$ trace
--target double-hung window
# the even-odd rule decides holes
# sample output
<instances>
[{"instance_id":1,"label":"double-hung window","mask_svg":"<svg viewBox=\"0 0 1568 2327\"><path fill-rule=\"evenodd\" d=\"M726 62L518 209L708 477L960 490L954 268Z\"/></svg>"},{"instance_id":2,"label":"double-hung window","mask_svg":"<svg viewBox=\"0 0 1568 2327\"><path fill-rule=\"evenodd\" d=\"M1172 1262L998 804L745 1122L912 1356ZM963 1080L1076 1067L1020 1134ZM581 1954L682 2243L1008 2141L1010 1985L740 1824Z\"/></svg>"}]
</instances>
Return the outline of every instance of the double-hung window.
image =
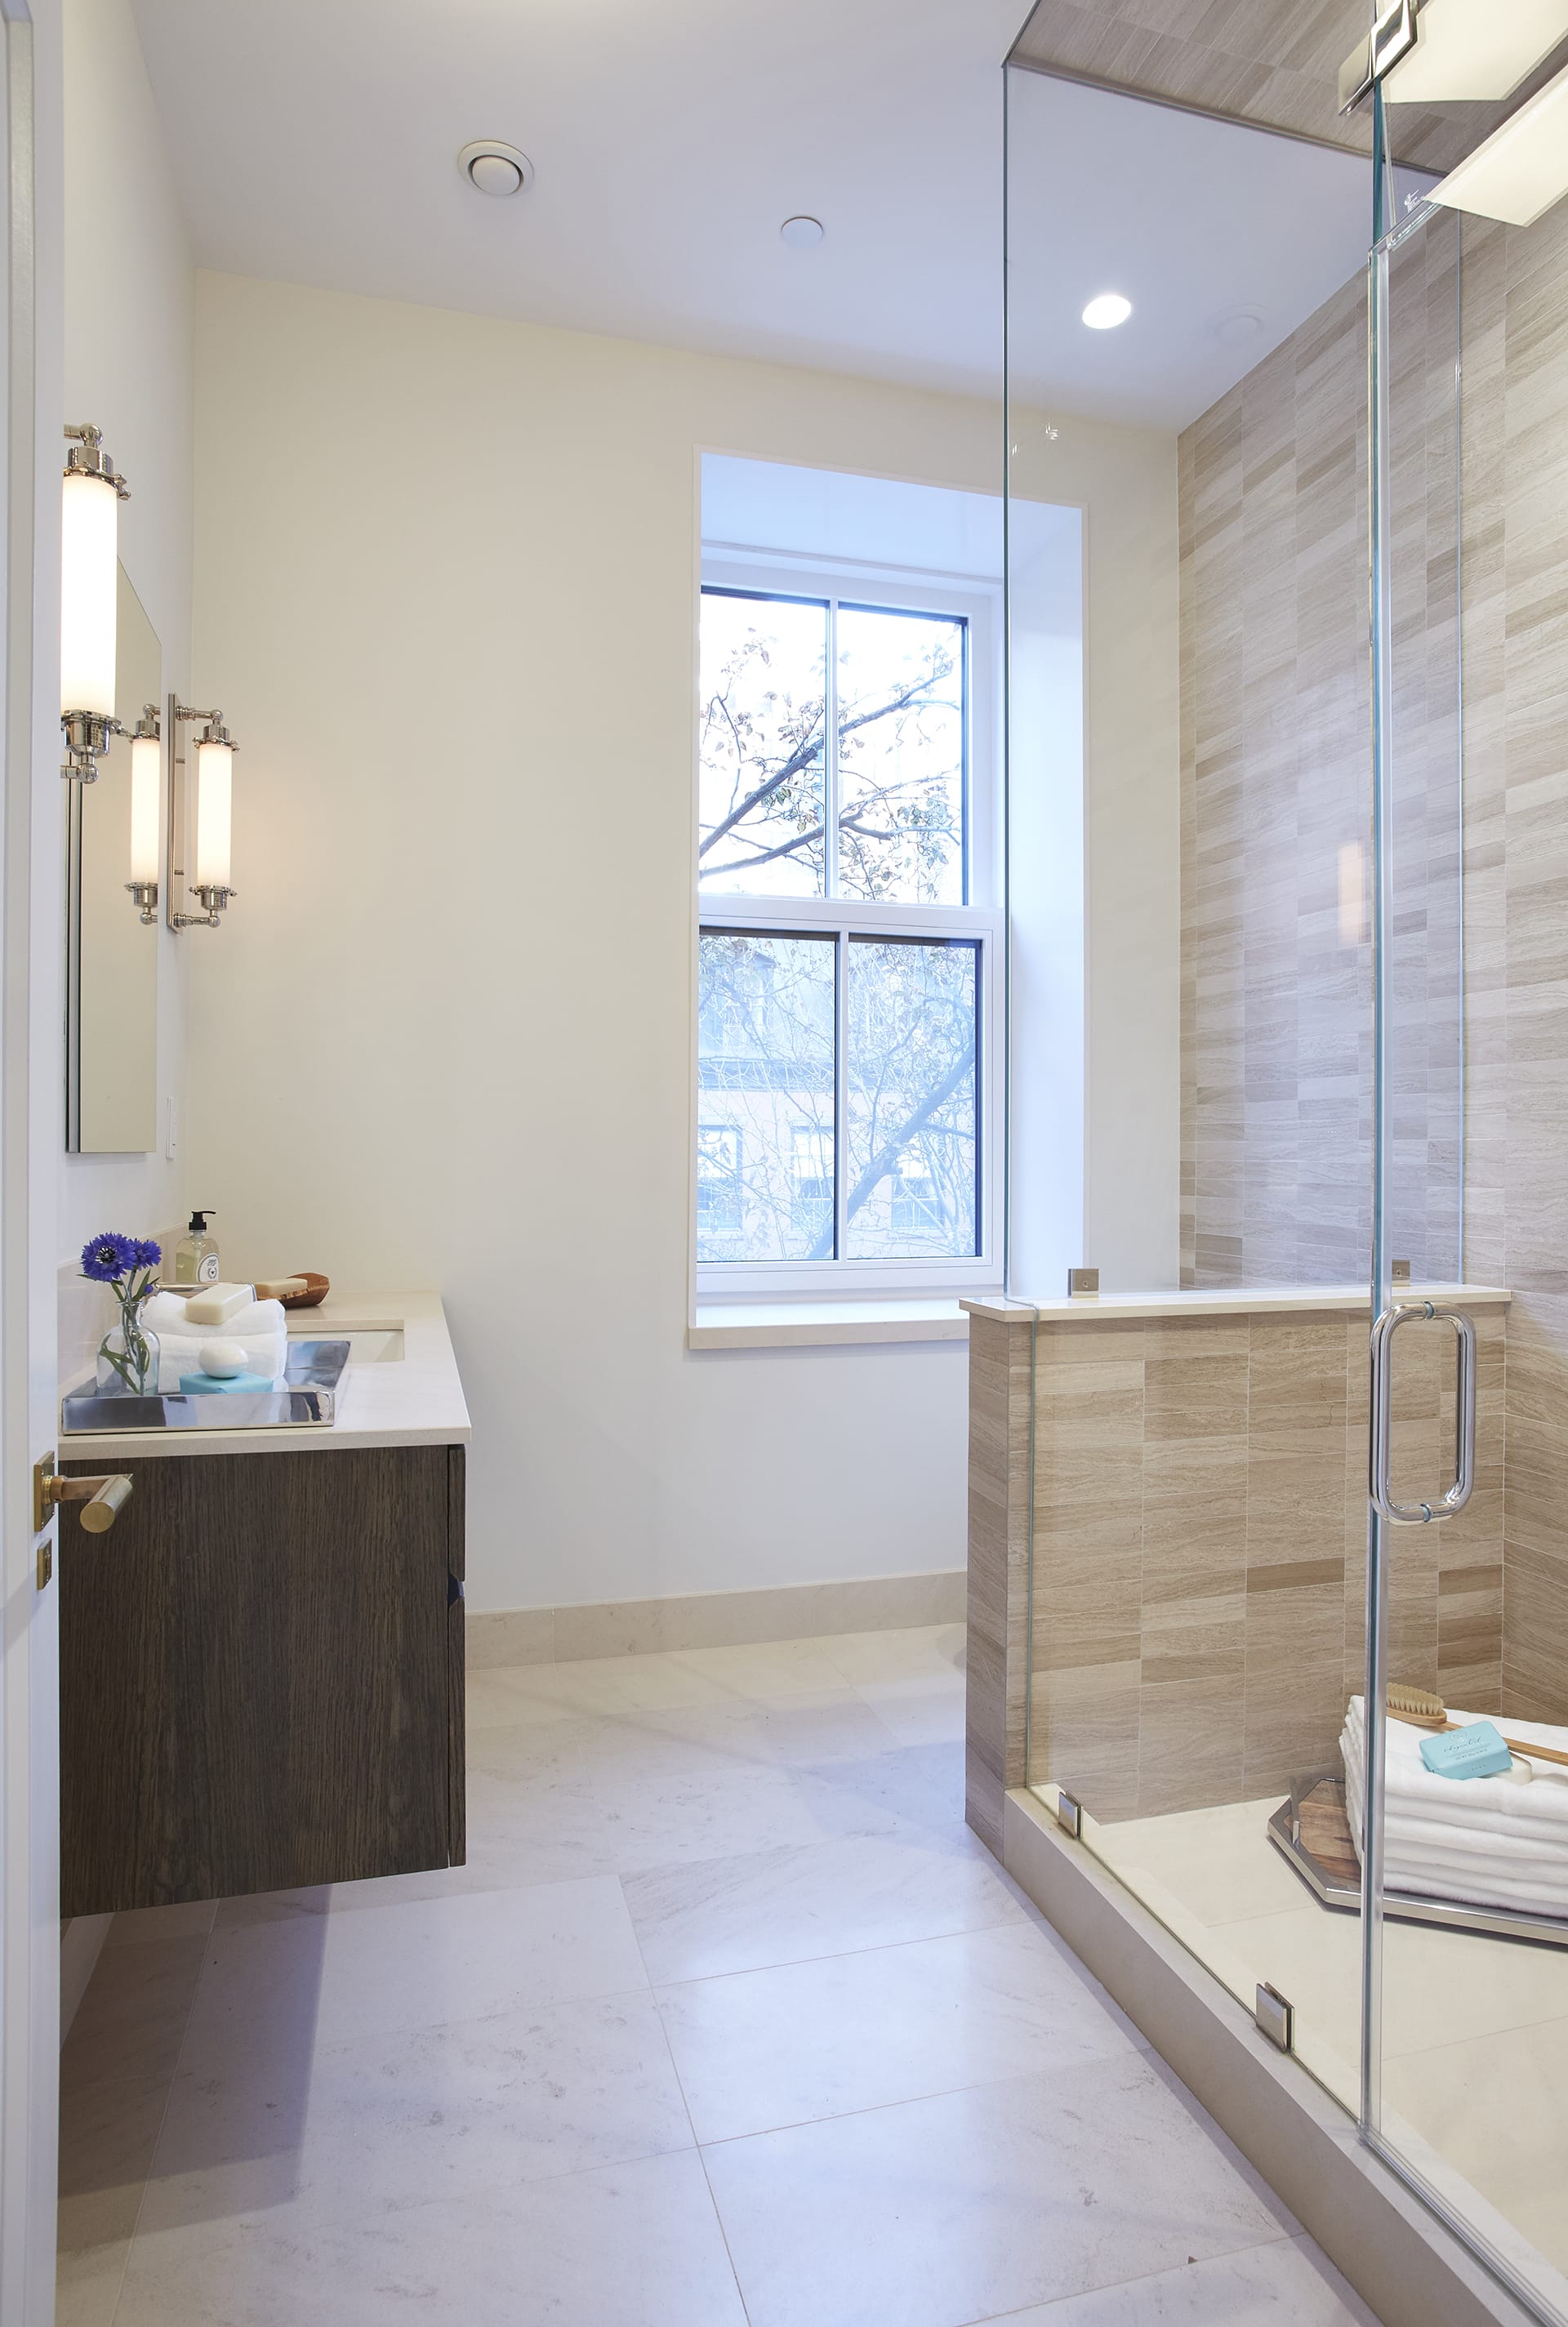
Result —
<instances>
[{"instance_id":1,"label":"double-hung window","mask_svg":"<svg viewBox=\"0 0 1568 2327\"><path fill-rule=\"evenodd\" d=\"M708 1294L958 1290L996 1281L997 1177L991 1117L1000 1010L1000 922L989 905L995 631L983 591L883 583L755 570L708 576L701 599L698 822L699 974L695 1240L700 1287Z\"/></svg>"}]
</instances>

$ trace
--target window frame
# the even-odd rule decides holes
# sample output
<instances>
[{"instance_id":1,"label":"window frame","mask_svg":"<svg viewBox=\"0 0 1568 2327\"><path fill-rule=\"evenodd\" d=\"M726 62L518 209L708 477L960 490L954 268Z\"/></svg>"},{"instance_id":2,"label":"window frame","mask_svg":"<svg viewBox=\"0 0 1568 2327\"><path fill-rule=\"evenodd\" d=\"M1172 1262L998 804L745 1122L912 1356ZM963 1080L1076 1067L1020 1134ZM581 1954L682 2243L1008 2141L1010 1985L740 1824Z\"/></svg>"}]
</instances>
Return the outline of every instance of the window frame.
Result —
<instances>
[{"instance_id":1,"label":"window frame","mask_svg":"<svg viewBox=\"0 0 1568 2327\"><path fill-rule=\"evenodd\" d=\"M833 621L838 607L963 620L966 625L966 696L967 711L964 853L965 908L989 906L997 901L1001 884L997 861L1000 785L1002 587L969 578L945 584L937 576L906 575L903 570L717 555L710 550L704 553L697 597L697 725L694 751L698 807L695 846L701 840L701 600L705 591L828 603L830 655L834 638ZM837 847L833 791L836 778L836 741L825 720L826 863L835 865ZM698 872L699 904L760 896L763 892L703 890Z\"/></svg>"},{"instance_id":2,"label":"window frame","mask_svg":"<svg viewBox=\"0 0 1568 2327\"><path fill-rule=\"evenodd\" d=\"M761 934L832 936L836 939L835 1094L835 1203L842 1204L845 1126L847 1117L847 956L852 939L958 939L976 946L976 1127L980 1152L976 1177L980 1249L974 1255L945 1258L858 1259L844 1256L822 1260L695 1261L697 1289L705 1304L727 1294L754 1300L761 1294L825 1297L835 1290L845 1299L871 1294L986 1291L1000 1282L1000 1145L996 1086L1003 1050L1002 914L992 908L911 906L846 899L740 898L725 894L699 917L699 932L739 930ZM700 1082L694 1072L692 1249L696 1252L695 1161Z\"/></svg>"},{"instance_id":3,"label":"window frame","mask_svg":"<svg viewBox=\"0 0 1568 2327\"><path fill-rule=\"evenodd\" d=\"M704 1309L733 1302L954 1297L994 1292L1003 1282L1005 997L1004 931L999 878L1002 587L979 579L708 548L701 559L694 664L694 1004L692 1018L690 1249L695 1296ZM710 930L835 936L837 949L835 1063L835 1204L842 1203L847 1085L847 966L851 938L957 939L976 945L976 1097L978 1252L952 1258L705 1261L697 1259L697 1135L702 1097L695 970L701 934ZM966 904L932 905L834 896L789 896L703 888L695 860L701 835L701 592L708 589L966 620L967 629L965 850Z\"/></svg>"}]
</instances>

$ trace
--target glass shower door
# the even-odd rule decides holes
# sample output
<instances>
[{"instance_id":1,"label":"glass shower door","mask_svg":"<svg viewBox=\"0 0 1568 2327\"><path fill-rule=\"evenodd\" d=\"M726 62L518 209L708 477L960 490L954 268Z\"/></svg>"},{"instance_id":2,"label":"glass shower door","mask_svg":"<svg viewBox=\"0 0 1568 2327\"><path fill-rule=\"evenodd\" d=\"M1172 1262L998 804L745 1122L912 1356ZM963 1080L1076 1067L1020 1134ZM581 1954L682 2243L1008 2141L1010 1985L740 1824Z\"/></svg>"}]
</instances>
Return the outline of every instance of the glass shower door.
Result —
<instances>
[{"instance_id":1,"label":"glass shower door","mask_svg":"<svg viewBox=\"0 0 1568 2327\"><path fill-rule=\"evenodd\" d=\"M1375 1153L1368 1633L1360 1817L1363 1864L1363 2126L1367 2138L1544 2321L1568 2320L1568 1766L1520 1752L1489 1777L1450 1778L1428 1765L1438 1739L1485 1719L1514 1743L1568 1752L1568 202L1549 196L1568 176L1549 139L1534 163L1496 154L1519 108L1472 103L1498 90L1434 85L1435 43L1421 87L1456 101L1427 146L1451 172L1399 186L1380 168L1369 280L1374 773ZM1395 1281L1395 1264L1425 1236L1451 1251L1455 1296L1413 1304ZM1379 157L1419 145L1395 74L1377 98ZM1459 1139L1430 1135L1434 1116L1459 1126Z\"/></svg>"}]
</instances>

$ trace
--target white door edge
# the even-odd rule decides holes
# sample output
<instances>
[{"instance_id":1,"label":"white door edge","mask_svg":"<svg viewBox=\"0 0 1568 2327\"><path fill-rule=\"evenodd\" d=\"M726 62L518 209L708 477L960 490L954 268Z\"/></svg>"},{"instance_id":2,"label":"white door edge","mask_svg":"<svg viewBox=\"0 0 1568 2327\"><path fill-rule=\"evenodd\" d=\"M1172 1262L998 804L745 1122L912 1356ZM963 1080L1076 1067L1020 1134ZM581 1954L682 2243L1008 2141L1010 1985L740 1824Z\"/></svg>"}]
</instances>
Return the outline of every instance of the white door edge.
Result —
<instances>
[{"instance_id":1,"label":"white door edge","mask_svg":"<svg viewBox=\"0 0 1568 2327\"><path fill-rule=\"evenodd\" d=\"M0 1638L0 2319L6 2327L51 2327L54 2313L59 2070L58 1576L39 1590L32 1508L32 1464L56 1442L56 1204L60 1171L61 783L58 774L59 534L62 316L61 51L58 0L0 0L0 169L5 195L0 309L5 424L0 473L0 1560L4 1621Z\"/></svg>"}]
</instances>

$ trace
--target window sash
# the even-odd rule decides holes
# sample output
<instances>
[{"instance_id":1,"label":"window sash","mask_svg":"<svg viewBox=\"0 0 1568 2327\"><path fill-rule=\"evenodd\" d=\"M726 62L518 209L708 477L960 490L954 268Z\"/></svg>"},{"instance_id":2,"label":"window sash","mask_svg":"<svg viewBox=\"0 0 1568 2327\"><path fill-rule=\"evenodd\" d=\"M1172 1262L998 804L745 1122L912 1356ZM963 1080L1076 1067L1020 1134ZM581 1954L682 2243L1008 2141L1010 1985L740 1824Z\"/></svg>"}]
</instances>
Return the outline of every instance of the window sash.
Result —
<instances>
[{"instance_id":1,"label":"window sash","mask_svg":"<svg viewBox=\"0 0 1568 2327\"><path fill-rule=\"evenodd\" d=\"M901 590L891 585L885 594L870 594L863 589L809 587L804 575L798 588L739 575L713 579L705 572L699 591L699 626L702 598L719 596L824 608L826 630L824 698L824 877L826 902L843 902L839 887L839 826L843 805L839 762L839 696L838 624L840 612L903 615L913 621L944 621L959 626L961 636L960 887L965 909L975 895L975 826L974 770L975 762L975 691L974 681L975 610L926 589ZM714 902L766 893L705 889L699 860L698 897ZM962 910L955 907L927 908L911 900L912 910Z\"/></svg>"},{"instance_id":2,"label":"window sash","mask_svg":"<svg viewBox=\"0 0 1568 2327\"><path fill-rule=\"evenodd\" d=\"M699 934L732 930L836 938L835 1075L835 1253L833 1258L735 1262L696 1260L696 1286L704 1302L772 1297L990 1291L1002 1282L1000 1112L998 1102L1003 1041L1003 916L987 909L867 902L852 899L718 897L699 899ZM977 982L975 1085L977 1253L950 1257L854 1258L845 1254L846 1143L848 1118L848 948L854 939L959 939L975 943ZM701 1096L695 1064L701 1045L694 1011L693 1217L695 1254L696 1120Z\"/></svg>"}]
</instances>

